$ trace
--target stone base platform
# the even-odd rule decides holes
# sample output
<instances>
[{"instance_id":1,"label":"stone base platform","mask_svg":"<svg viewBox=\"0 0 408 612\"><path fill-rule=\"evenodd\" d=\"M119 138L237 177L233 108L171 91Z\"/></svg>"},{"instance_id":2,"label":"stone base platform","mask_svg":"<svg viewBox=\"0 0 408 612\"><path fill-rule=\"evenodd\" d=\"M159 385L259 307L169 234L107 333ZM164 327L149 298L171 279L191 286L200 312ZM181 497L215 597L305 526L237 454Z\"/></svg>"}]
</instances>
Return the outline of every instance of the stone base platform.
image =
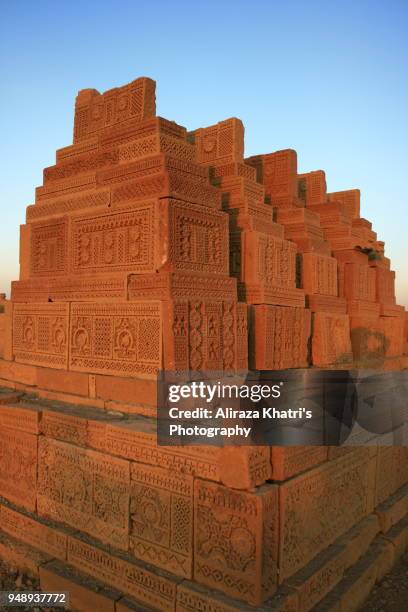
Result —
<instances>
[{"instance_id":1,"label":"stone base platform","mask_svg":"<svg viewBox=\"0 0 408 612\"><path fill-rule=\"evenodd\" d=\"M406 516L385 532L381 532L377 513L372 514L355 526L310 562L305 568L283 583L272 597L262 605L254 607L227 596L220 592L208 589L188 580L172 579L170 575L136 561L117 551L104 547L79 533L65 529L53 522L40 520L1 499L0 516L8 518L0 531L0 558L7 564L40 579L41 589L46 592L70 592L71 609L86 612L96 610L118 612L133 611L174 610L178 612L195 612L199 610L214 612L266 611L305 612L311 610L333 612L358 610L376 583L386 575L408 548L408 520ZM404 487L396 497L405 499L405 508L408 502L408 488ZM18 531L25 524L25 530Z\"/></svg>"},{"instance_id":2,"label":"stone base platform","mask_svg":"<svg viewBox=\"0 0 408 612\"><path fill-rule=\"evenodd\" d=\"M282 610L300 612L311 610L354 610L408 547L408 500L407 447L341 449L241 447L237 449L158 447L155 434L155 418L103 410L99 407L69 404L3 388L0 392L0 453L0 558L12 566L39 577L43 590L69 590L75 610L159 610L220 612Z\"/></svg>"}]
</instances>

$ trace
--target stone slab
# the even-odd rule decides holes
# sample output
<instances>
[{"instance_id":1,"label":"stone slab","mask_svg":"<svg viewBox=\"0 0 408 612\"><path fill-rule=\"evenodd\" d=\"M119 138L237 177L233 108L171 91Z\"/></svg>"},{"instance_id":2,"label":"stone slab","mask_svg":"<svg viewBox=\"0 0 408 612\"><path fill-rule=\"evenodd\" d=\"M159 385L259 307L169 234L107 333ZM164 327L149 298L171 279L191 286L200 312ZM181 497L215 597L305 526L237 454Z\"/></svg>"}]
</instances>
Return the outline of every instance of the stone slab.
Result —
<instances>
[{"instance_id":1,"label":"stone slab","mask_svg":"<svg viewBox=\"0 0 408 612\"><path fill-rule=\"evenodd\" d=\"M277 577L277 487L273 485L265 485L253 493L233 491L222 486L199 480L195 481L195 517L194 556L194 578L197 582L253 605L259 605L276 591Z\"/></svg>"},{"instance_id":2,"label":"stone slab","mask_svg":"<svg viewBox=\"0 0 408 612\"><path fill-rule=\"evenodd\" d=\"M128 549L129 517L129 462L124 460L107 456L91 450L87 450L65 443L41 437L39 445L38 487L37 502L39 515L61 522L89 534L103 542L122 549Z\"/></svg>"}]
</instances>

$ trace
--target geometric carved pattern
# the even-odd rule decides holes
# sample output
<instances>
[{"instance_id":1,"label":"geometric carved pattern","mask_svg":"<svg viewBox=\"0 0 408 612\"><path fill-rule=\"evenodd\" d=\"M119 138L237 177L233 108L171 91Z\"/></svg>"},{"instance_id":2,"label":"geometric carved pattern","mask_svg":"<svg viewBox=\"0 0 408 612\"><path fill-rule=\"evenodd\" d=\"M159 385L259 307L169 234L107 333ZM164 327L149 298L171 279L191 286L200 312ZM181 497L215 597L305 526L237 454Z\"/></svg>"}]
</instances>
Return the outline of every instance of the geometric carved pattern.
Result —
<instances>
[{"instance_id":1,"label":"geometric carved pattern","mask_svg":"<svg viewBox=\"0 0 408 612\"><path fill-rule=\"evenodd\" d=\"M152 567L148 568L140 563L133 563L116 555L108 553L100 547L93 546L78 538L68 537L67 563L84 573L120 591L135 598L142 603L141 608L138 604L139 610L158 610L167 611L174 610L177 583L171 577L163 576ZM93 601L91 607L86 609L101 610L106 606L95 607Z\"/></svg>"},{"instance_id":2,"label":"geometric carved pattern","mask_svg":"<svg viewBox=\"0 0 408 612\"><path fill-rule=\"evenodd\" d=\"M337 259L314 253L304 253L302 257L302 284L304 291L308 294L314 294L336 296L338 295L337 266Z\"/></svg>"},{"instance_id":3,"label":"geometric carved pattern","mask_svg":"<svg viewBox=\"0 0 408 612\"><path fill-rule=\"evenodd\" d=\"M191 301L170 301L166 306L168 310L166 318L171 324L164 329L165 339L165 368L171 370L215 370L232 371L236 369L243 369L247 367L247 320L246 305L230 301L222 301L212 302L199 300Z\"/></svg>"},{"instance_id":4,"label":"geometric carved pattern","mask_svg":"<svg viewBox=\"0 0 408 612\"><path fill-rule=\"evenodd\" d=\"M346 263L344 267L344 294L347 299L352 300L364 300L370 302L375 302L376 298L376 269L370 267L366 264L350 263Z\"/></svg>"},{"instance_id":5,"label":"geometric carved pattern","mask_svg":"<svg viewBox=\"0 0 408 612\"><path fill-rule=\"evenodd\" d=\"M225 213L218 211L208 211L202 206L179 202L175 200L169 200L168 215L169 215L168 260L177 269L228 275L228 217Z\"/></svg>"},{"instance_id":6,"label":"geometric carved pattern","mask_svg":"<svg viewBox=\"0 0 408 612\"><path fill-rule=\"evenodd\" d=\"M336 192L334 192L327 194L329 202L340 202L342 205L342 207L346 214L353 219L359 218L360 214L360 190L356 189Z\"/></svg>"},{"instance_id":7,"label":"geometric carved pattern","mask_svg":"<svg viewBox=\"0 0 408 612\"><path fill-rule=\"evenodd\" d=\"M91 276L81 277L63 276L65 277L33 279L12 282L12 302L45 302L70 301L94 300L102 297L105 301L112 300L118 301L126 299L126 274L119 276L116 275L100 277Z\"/></svg>"},{"instance_id":8,"label":"geometric carved pattern","mask_svg":"<svg viewBox=\"0 0 408 612\"><path fill-rule=\"evenodd\" d=\"M313 469L282 484L280 490L280 516L281 524L279 553L280 580L286 579L306 564L316 555L369 513L369 495L372 494L370 474L372 465L366 448L361 448Z\"/></svg>"},{"instance_id":9,"label":"geometric carved pattern","mask_svg":"<svg viewBox=\"0 0 408 612\"><path fill-rule=\"evenodd\" d=\"M101 94L95 90L86 89L79 92L76 103L74 130L74 143L89 137L113 125L132 119L139 121L155 115L155 82L147 78L140 78L122 87L112 89Z\"/></svg>"},{"instance_id":10,"label":"geometric carved pattern","mask_svg":"<svg viewBox=\"0 0 408 612\"><path fill-rule=\"evenodd\" d=\"M109 191L99 189L94 191L63 197L54 197L43 202L41 201L27 207L26 214L27 222L42 217L46 217L50 215L71 213L76 210L91 208L98 208L106 207L109 203L110 194Z\"/></svg>"},{"instance_id":11,"label":"geometric carved pattern","mask_svg":"<svg viewBox=\"0 0 408 612\"><path fill-rule=\"evenodd\" d=\"M113 213L73 220L72 235L73 272L86 272L127 270L137 272L148 270L152 270L153 260L153 215L154 207L153 203L143 207L139 207L128 212Z\"/></svg>"},{"instance_id":12,"label":"geometric carved pattern","mask_svg":"<svg viewBox=\"0 0 408 612\"><path fill-rule=\"evenodd\" d=\"M132 376L138 374L153 375L161 366L161 310L159 302L145 301L147 302L106 304L90 303L73 303L71 307L70 342L70 351L69 366L71 370L83 371L113 375Z\"/></svg>"},{"instance_id":13,"label":"geometric carved pattern","mask_svg":"<svg viewBox=\"0 0 408 612\"><path fill-rule=\"evenodd\" d=\"M306 206L321 204L326 200L326 187L325 172L320 170L310 172L298 175L298 197L305 202Z\"/></svg>"},{"instance_id":14,"label":"geometric carved pattern","mask_svg":"<svg viewBox=\"0 0 408 612\"><path fill-rule=\"evenodd\" d=\"M352 351L350 334L349 315L321 312L314 313L313 325L312 352L313 365L318 367L333 366L344 366L351 363L352 359Z\"/></svg>"},{"instance_id":15,"label":"geometric carved pattern","mask_svg":"<svg viewBox=\"0 0 408 612\"><path fill-rule=\"evenodd\" d=\"M69 308L68 304L45 303L43 304L15 304L13 311L13 350L16 361L55 368L67 369L68 343L68 326Z\"/></svg>"},{"instance_id":16,"label":"geometric carved pattern","mask_svg":"<svg viewBox=\"0 0 408 612\"><path fill-rule=\"evenodd\" d=\"M310 313L309 309L266 305L256 305L251 307L251 313L252 331L250 337L251 344L250 351L250 367L263 370L276 370L288 368L307 367L308 363L308 341L310 334Z\"/></svg>"},{"instance_id":17,"label":"geometric carved pattern","mask_svg":"<svg viewBox=\"0 0 408 612\"><path fill-rule=\"evenodd\" d=\"M66 273L67 263L66 257L67 239L67 227L66 220L50 221L45 225L32 225L31 250L31 275L39 276L61 274Z\"/></svg>"},{"instance_id":18,"label":"geometric carved pattern","mask_svg":"<svg viewBox=\"0 0 408 612\"><path fill-rule=\"evenodd\" d=\"M168 272L163 271L152 274L132 274L128 276L127 291L127 298L130 300L157 299L161 300L182 299L201 299L210 301L235 300L237 291L236 280L230 277L216 277L210 274L205 275L203 274L197 275L192 273L178 272Z\"/></svg>"},{"instance_id":19,"label":"geometric carved pattern","mask_svg":"<svg viewBox=\"0 0 408 612\"><path fill-rule=\"evenodd\" d=\"M76 529L82 530L104 542L118 548L127 549L128 543L128 529L129 517L128 513L129 495L129 462L61 442L41 437L39 443L38 490L37 502L39 514L65 523Z\"/></svg>"},{"instance_id":20,"label":"geometric carved pattern","mask_svg":"<svg viewBox=\"0 0 408 612\"><path fill-rule=\"evenodd\" d=\"M238 119L232 118L205 128L200 128L192 132L197 149L197 158L199 164L210 165L214 163L242 162L244 149L244 128L242 122Z\"/></svg>"},{"instance_id":21,"label":"geometric carved pattern","mask_svg":"<svg viewBox=\"0 0 408 612\"><path fill-rule=\"evenodd\" d=\"M269 196L273 207L282 207L296 205L297 195L297 152L291 149L286 149L269 154L251 157L245 162L255 167L257 171L257 180L265 186L265 194Z\"/></svg>"},{"instance_id":22,"label":"geometric carved pattern","mask_svg":"<svg viewBox=\"0 0 408 612\"><path fill-rule=\"evenodd\" d=\"M37 436L10 428L2 426L0 440L0 495L10 501L31 511L35 511L36 503L37 458Z\"/></svg>"},{"instance_id":23,"label":"geometric carved pattern","mask_svg":"<svg viewBox=\"0 0 408 612\"><path fill-rule=\"evenodd\" d=\"M289 446L285 447L273 446L271 450L272 476L273 480L283 481L299 473L303 472L317 464L321 463L327 459L327 448L323 446Z\"/></svg>"},{"instance_id":24,"label":"geometric carved pattern","mask_svg":"<svg viewBox=\"0 0 408 612\"><path fill-rule=\"evenodd\" d=\"M278 488L273 485L266 485L253 493L231 490L213 483L195 480L195 507L194 576L196 581L254 605L259 604L276 590L277 575L276 571L278 524Z\"/></svg>"},{"instance_id":25,"label":"geometric carved pattern","mask_svg":"<svg viewBox=\"0 0 408 612\"><path fill-rule=\"evenodd\" d=\"M243 231L242 281L250 283L264 283L268 286L274 286L290 288L296 288L296 245L288 240L282 240L270 235L252 231Z\"/></svg>"},{"instance_id":26,"label":"geometric carved pattern","mask_svg":"<svg viewBox=\"0 0 408 612\"><path fill-rule=\"evenodd\" d=\"M191 577L192 569L193 501L193 480L191 476L176 475L162 468L146 466L133 462L131 475L130 522L130 549L136 557L160 567L182 577Z\"/></svg>"},{"instance_id":27,"label":"geometric carved pattern","mask_svg":"<svg viewBox=\"0 0 408 612\"><path fill-rule=\"evenodd\" d=\"M393 271L378 267L374 269L376 269L376 301L382 304L395 304L395 272Z\"/></svg>"}]
</instances>

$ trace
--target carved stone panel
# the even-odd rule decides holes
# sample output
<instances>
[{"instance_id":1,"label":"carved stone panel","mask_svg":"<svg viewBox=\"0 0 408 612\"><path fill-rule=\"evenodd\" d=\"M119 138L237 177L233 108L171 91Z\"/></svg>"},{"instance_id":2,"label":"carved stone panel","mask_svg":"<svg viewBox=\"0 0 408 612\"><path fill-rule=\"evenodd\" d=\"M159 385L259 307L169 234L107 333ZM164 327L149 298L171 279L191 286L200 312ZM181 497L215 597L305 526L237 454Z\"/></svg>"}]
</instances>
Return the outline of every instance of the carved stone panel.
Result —
<instances>
[{"instance_id":1,"label":"carved stone panel","mask_svg":"<svg viewBox=\"0 0 408 612\"><path fill-rule=\"evenodd\" d=\"M83 531L107 544L123 549L128 549L129 513L129 462L69 444L41 437L39 443L38 482L38 492L37 501L39 514L67 524L76 529Z\"/></svg>"},{"instance_id":2,"label":"carved stone panel","mask_svg":"<svg viewBox=\"0 0 408 612\"><path fill-rule=\"evenodd\" d=\"M114 272L118 271L141 272L154 271L154 251L155 241L159 238L154 236L155 201L151 201L133 208L132 211L100 214L92 217L84 217L72 220L72 272L77 273L88 274L102 272Z\"/></svg>"},{"instance_id":3,"label":"carved stone panel","mask_svg":"<svg viewBox=\"0 0 408 612\"><path fill-rule=\"evenodd\" d=\"M74 144L127 120L141 121L155 115L155 81L142 77L122 87L112 89L101 94L94 89L85 89L80 91L76 100L74 131Z\"/></svg>"},{"instance_id":4,"label":"carved stone panel","mask_svg":"<svg viewBox=\"0 0 408 612\"><path fill-rule=\"evenodd\" d=\"M162 324L160 303L153 301L110 304L96 303L72 303L71 308L71 318L69 342L70 346L69 368L73 370L123 376L144 375L153 376L161 366L162 350Z\"/></svg>"},{"instance_id":5,"label":"carved stone panel","mask_svg":"<svg viewBox=\"0 0 408 612\"><path fill-rule=\"evenodd\" d=\"M67 369L68 353L68 332L69 304L45 303L43 304L15 304L13 310L13 350L16 361L36 365L58 368Z\"/></svg>"},{"instance_id":6,"label":"carved stone panel","mask_svg":"<svg viewBox=\"0 0 408 612\"><path fill-rule=\"evenodd\" d=\"M165 612L175 609L176 591L177 582L173 579L162 575L137 562L132 563L126 559L121 558L73 537L68 537L68 546L67 562L76 569L128 595L145 604L147 609L160 610Z\"/></svg>"},{"instance_id":7,"label":"carved stone panel","mask_svg":"<svg viewBox=\"0 0 408 612\"><path fill-rule=\"evenodd\" d=\"M37 477L37 436L14 429L2 426L1 430L0 443L0 495L10 501L31 511L34 511L36 507Z\"/></svg>"},{"instance_id":8,"label":"carved stone panel","mask_svg":"<svg viewBox=\"0 0 408 612\"><path fill-rule=\"evenodd\" d=\"M184 577L191 577L192 571L193 504L193 477L176 474L158 467L153 467L133 462L131 470L130 527L130 549L134 554L138 558L169 571L176 575Z\"/></svg>"},{"instance_id":9,"label":"carved stone panel","mask_svg":"<svg viewBox=\"0 0 408 612\"><path fill-rule=\"evenodd\" d=\"M33 224L31 227L31 254L30 261L31 267L30 274L35 277L60 275L67 272L67 222L64 218L53 221L49 221L45 224Z\"/></svg>"},{"instance_id":10,"label":"carved stone panel","mask_svg":"<svg viewBox=\"0 0 408 612\"><path fill-rule=\"evenodd\" d=\"M245 304L238 303L231 301L217 301L188 300L184 301L169 301L165 306L165 316L167 323L164 330L165 351L164 358L166 368L172 370L211 370L230 371L247 368L247 308Z\"/></svg>"},{"instance_id":11,"label":"carved stone panel","mask_svg":"<svg viewBox=\"0 0 408 612\"><path fill-rule=\"evenodd\" d=\"M347 454L313 469L280 485L280 549L279 557L280 581L284 580L305 565L320 552L359 521L371 511L369 503L373 482L372 477L375 466L369 455L369 448L356 449Z\"/></svg>"},{"instance_id":12,"label":"carved stone panel","mask_svg":"<svg viewBox=\"0 0 408 612\"><path fill-rule=\"evenodd\" d=\"M310 313L309 309L263 305L251 306L250 327L251 331L250 340L249 357L250 367L263 370L271 370L301 367L306 367L308 363L308 341L310 334Z\"/></svg>"},{"instance_id":13,"label":"carved stone panel","mask_svg":"<svg viewBox=\"0 0 408 612\"><path fill-rule=\"evenodd\" d=\"M244 150L244 128L242 123L239 119L231 118L208 127L198 129L193 132L197 149L197 159L199 163L207 165L216 163L242 162Z\"/></svg>"},{"instance_id":14,"label":"carved stone panel","mask_svg":"<svg viewBox=\"0 0 408 612\"><path fill-rule=\"evenodd\" d=\"M318 367L333 366L343 367L351 363L353 356L352 351L350 331L349 316L335 313L316 312L313 317L312 357L314 365Z\"/></svg>"},{"instance_id":15,"label":"carved stone panel","mask_svg":"<svg viewBox=\"0 0 408 612\"><path fill-rule=\"evenodd\" d=\"M329 257L315 253L304 253L302 256L302 284L304 291L308 294L315 294L333 296L338 296L338 278L337 261L334 257Z\"/></svg>"},{"instance_id":16,"label":"carved stone panel","mask_svg":"<svg viewBox=\"0 0 408 612\"><path fill-rule=\"evenodd\" d=\"M200 583L223 592L253 605L258 605L275 591L277 582L277 566L276 568L278 527L277 500L277 487L273 485L266 485L258 489L256 493L234 491L222 486L203 481L195 480L195 525L194 548L194 579Z\"/></svg>"},{"instance_id":17,"label":"carved stone panel","mask_svg":"<svg viewBox=\"0 0 408 612\"><path fill-rule=\"evenodd\" d=\"M171 199L166 206L162 202L163 212L161 231L162 253L160 261L163 266L182 271L228 275L229 260L228 239L228 215L220 211L208 210L202 206L190 204Z\"/></svg>"}]
</instances>

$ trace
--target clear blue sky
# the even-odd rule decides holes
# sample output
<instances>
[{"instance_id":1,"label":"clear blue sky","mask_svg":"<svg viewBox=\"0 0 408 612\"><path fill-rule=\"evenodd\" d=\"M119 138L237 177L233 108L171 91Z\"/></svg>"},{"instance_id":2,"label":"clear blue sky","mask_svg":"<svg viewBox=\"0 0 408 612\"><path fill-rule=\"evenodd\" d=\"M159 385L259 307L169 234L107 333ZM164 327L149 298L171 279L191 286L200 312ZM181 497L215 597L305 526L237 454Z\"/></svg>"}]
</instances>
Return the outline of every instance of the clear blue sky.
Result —
<instances>
[{"instance_id":1,"label":"clear blue sky","mask_svg":"<svg viewBox=\"0 0 408 612\"><path fill-rule=\"evenodd\" d=\"M362 215L372 221L397 272L397 294L400 303L408 305L407 218L408 0L282 1L162 1L149 2L127 1L1 1L0 48L1 95L0 100L1 131L0 148L1 169L0 288L8 290L10 281L18 276L18 225L24 222L25 207L34 201L34 187L42 183L42 168L54 163L55 150L72 142L73 104L78 89L92 87L102 91L145 75L157 80L157 113L192 129L235 115L243 120L246 128L246 155L288 148L297 149L300 172L324 168L330 191L359 187L362 192Z\"/></svg>"}]
</instances>

